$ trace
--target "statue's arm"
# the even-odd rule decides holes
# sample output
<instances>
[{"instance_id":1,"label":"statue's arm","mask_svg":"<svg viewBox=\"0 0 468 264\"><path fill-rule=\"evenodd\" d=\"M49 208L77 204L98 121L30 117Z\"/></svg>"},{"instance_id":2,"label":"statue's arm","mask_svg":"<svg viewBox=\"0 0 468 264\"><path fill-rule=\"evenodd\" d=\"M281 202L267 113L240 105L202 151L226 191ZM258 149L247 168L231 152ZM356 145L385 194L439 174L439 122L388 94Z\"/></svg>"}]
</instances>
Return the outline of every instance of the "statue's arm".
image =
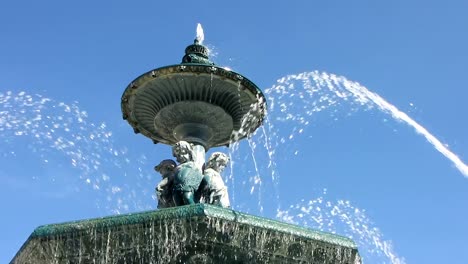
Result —
<instances>
[{"instance_id":1,"label":"statue's arm","mask_svg":"<svg viewBox=\"0 0 468 264\"><path fill-rule=\"evenodd\" d=\"M157 193L158 192L161 192L164 188L166 186L170 183L169 182L168 178L165 178L161 180L158 184L156 188Z\"/></svg>"}]
</instances>

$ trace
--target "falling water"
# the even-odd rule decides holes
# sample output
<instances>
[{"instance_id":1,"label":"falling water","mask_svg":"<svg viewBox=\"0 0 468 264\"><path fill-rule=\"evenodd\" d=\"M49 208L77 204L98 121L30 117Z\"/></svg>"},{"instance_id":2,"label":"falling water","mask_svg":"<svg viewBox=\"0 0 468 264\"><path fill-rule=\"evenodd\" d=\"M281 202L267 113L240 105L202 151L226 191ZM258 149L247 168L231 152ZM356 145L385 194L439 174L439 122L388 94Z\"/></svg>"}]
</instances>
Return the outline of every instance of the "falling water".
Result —
<instances>
[{"instance_id":1,"label":"falling water","mask_svg":"<svg viewBox=\"0 0 468 264\"><path fill-rule=\"evenodd\" d=\"M389 114L397 121L401 121L415 129L416 133L421 134L438 151L452 162L462 175L468 178L468 166L456 155L426 129L406 114L388 102L377 94L370 91L365 87L356 82L349 81L345 77L323 72L313 71L315 72L306 72L299 74L289 75L278 80L276 85L266 90L265 93L269 95L269 100L271 107L270 112L275 111L279 113L276 117L278 121L294 121L301 125L308 125L309 121L307 117L336 105L346 102L350 103L355 108L377 108L383 112ZM299 97L302 103L299 106L289 98ZM298 129L290 135L291 140L295 133L302 133L303 130Z\"/></svg>"},{"instance_id":2,"label":"falling water","mask_svg":"<svg viewBox=\"0 0 468 264\"><path fill-rule=\"evenodd\" d=\"M385 263L402 264L406 261L397 255L393 248L392 242L384 239L383 234L372 222L366 214L366 211L355 206L349 200L333 200L328 198L326 188L319 196L311 200L302 200L298 203L284 210L279 209L276 216L283 221L308 227L349 237L355 241L363 258L363 263Z\"/></svg>"},{"instance_id":3,"label":"falling water","mask_svg":"<svg viewBox=\"0 0 468 264\"><path fill-rule=\"evenodd\" d=\"M113 213L127 212L139 208L140 210L152 208L139 193L144 192L146 196L152 197L150 193L146 190L145 181L154 180L154 175L150 175L147 168L152 168L147 162L147 156L130 154L126 146L117 146L114 141L113 134L107 127L106 123L94 123L89 121L88 113L80 108L77 102L69 104L61 102L36 94L32 95L23 91L16 93L9 91L0 95L0 135L3 142L0 154L3 158L16 157L19 150L16 147L17 142L22 139L32 143L27 144L28 150L39 158L44 166L50 163L50 158L61 154L60 161L75 169L73 176L67 175L53 175L53 179L42 179L40 174L31 176L32 180L54 182L57 178L64 177L78 178L76 192L83 188L94 189L101 197L96 202L98 206ZM138 191L124 182L118 183L128 175L138 179L137 183Z\"/></svg>"},{"instance_id":4,"label":"falling water","mask_svg":"<svg viewBox=\"0 0 468 264\"><path fill-rule=\"evenodd\" d=\"M282 198L272 190L276 190L282 173L277 150L293 141L296 135L303 133L310 122L312 116L320 112L325 112L331 116L336 115L333 107L346 103L350 112L361 110L377 109L392 116L395 120L404 122L414 128L418 134L422 134L437 150L454 163L463 175L467 176L467 166L453 153L423 127L405 114L376 94L371 92L364 87L343 77L325 73L309 72L284 77L278 80L276 84L265 90L269 105L269 116L264 126L260 128L252 139L237 145L230 150L232 162L231 174L237 176L227 183L234 198L234 209L255 213L262 210L265 205L276 207L276 217L307 226L346 235L356 240L359 245L361 254L365 260L377 263L401 263L405 262L392 249L390 241L386 240L381 232L366 215L364 211L345 199L329 200L324 192L316 197L310 197L285 209L279 209L275 202ZM142 196L151 197L153 187L158 179L151 169L157 161L149 160L146 156L133 153L127 146L115 141L112 131L105 123L97 123L89 121L88 113L80 108L78 103L63 103L40 95L23 92L0 93L0 135L5 143L0 151L3 157L15 155L15 141L24 137L33 143L29 145L31 151L45 163L49 162L48 157L55 153L62 155L66 163L76 170L76 176L83 185L101 194L99 205L111 213L118 213L156 208L154 199L146 199ZM256 208L251 208L252 195L265 202ZM204 39L201 25L196 38Z\"/></svg>"},{"instance_id":5,"label":"falling water","mask_svg":"<svg viewBox=\"0 0 468 264\"><path fill-rule=\"evenodd\" d=\"M426 129L406 114L379 96L358 83L350 81L344 77L315 71L281 77L274 86L265 90L269 106L269 117L263 129L268 132L257 133L255 141L264 143L270 162L269 166L260 168L261 172L268 171L271 176L271 186L275 185L276 166L274 166L278 151L281 147L289 145L295 141L295 137L303 133L310 124L313 116L323 111L334 120L338 120L337 116L340 108L345 110L349 115L360 110L368 111L375 109L391 116L395 121L403 122L415 129L416 133L423 135L433 147L452 162L462 175L468 178L468 166L462 162L458 156L452 152ZM347 200L340 199L336 200L328 199L325 191L320 196L311 200L304 200L286 209L277 209L277 217L285 221L295 223L325 231L346 235L356 241L359 247L365 263L405 263L404 259L398 256L393 249L391 241L385 239L382 233L366 215L364 210L360 209ZM279 155L283 161L283 155L289 155L283 152ZM303 150L299 147L293 154ZM262 178L264 183L269 179Z\"/></svg>"}]
</instances>

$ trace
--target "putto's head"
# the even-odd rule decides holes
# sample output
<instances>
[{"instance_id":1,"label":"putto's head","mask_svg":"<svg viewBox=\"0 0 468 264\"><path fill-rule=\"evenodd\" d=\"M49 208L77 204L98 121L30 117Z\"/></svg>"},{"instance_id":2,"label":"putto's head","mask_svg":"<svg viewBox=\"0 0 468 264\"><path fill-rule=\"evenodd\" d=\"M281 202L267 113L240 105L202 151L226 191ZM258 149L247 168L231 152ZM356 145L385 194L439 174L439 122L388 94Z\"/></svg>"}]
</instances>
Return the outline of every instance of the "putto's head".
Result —
<instances>
[{"instance_id":1,"label":"putto's head","mask_svg":"<svg viewBox=\"0 0 468 264\"><path fill-rule=\"evenodd\" d=\"M221 172L225 167L229 161L229 157L224 153L220 152L214 152L207 161L206 168L211 168L219 172Z\"/></svg>"},{"instance_id":2,"label":"putto's head","mask_svg":"<svg viewBox=\"0 0 468 264\"><path fill-rule=\"evenodd\" d=\"M175 161L170 159L166 159L166 160L161 161L158 165L154 167L155 171L159 172L163 177L169 172L175 171L174 170L177 165Z\"/></svg>"},{"instance_id":3,"label":"putto's head","mask_svg":"<svg viewBox=\"0 0 468 264\"><path fill-rule=\"evenodd\" d=\"M193 161L193 145L185 141L178 141L173 147L173 156L176 157L177 161L180 163L188 162L189 161Z\"/></svg>"}]
</instances>

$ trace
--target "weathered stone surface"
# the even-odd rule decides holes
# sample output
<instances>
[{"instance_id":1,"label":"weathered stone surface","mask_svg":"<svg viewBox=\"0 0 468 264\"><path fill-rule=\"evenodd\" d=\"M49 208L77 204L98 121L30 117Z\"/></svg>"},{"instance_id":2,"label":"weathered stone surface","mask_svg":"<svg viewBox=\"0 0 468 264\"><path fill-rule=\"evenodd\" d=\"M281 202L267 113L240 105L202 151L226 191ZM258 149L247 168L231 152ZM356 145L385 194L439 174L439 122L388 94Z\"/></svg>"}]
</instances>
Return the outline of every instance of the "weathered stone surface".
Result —
<instances>
[{"instance_id":1,"label":"weathered stone surface","mask_svg":"<svg viewBox=\"0 0 468 264\"><path fill-rule=\"evenodd\" d=\"M204 145L206 149L213 147L226 145L239 140L254 132L261 124L266 114L266 100L262 92L255 84L245 77L235 72L216 66L190 63L186 64L165 66L146 73L134 80L123 92L121 105L123 116L133 128L135 132L140 133L156 142L172 145L181 140L187 141L192 143L197 142ZM198 140L193 141L199 136Z\"/></svg>"},{"instance_id":2,"label":"weathered stone surface","mask_svg":"<svg viewBox=\"0 0 468 264\"><path fill-rule=\"evenodd\" d=\"M206 204L196 204L153 211L41 226L34 231L14 258L11 263L33 263L37 264L48 263L352 263L361 263L354 241L347 238L255 216L242 213L232 210Z\"/></svg>"}]
</instances>

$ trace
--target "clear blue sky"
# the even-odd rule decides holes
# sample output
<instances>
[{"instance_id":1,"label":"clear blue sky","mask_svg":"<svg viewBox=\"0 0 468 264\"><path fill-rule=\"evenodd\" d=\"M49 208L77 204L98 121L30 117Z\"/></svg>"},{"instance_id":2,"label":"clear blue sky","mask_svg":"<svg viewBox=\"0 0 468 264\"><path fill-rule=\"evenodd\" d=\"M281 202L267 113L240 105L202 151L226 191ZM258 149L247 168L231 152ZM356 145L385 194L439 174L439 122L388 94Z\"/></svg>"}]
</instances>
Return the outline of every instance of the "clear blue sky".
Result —
<instances>
[{"instance_id":1,"label":"clear blue sky","mask_svg":"<svg viewBox=\"0 0 468 264\"><path fill-rule=\"evenodd\" d=\"M121 119L120 98L127 84L141 74L155 68L180 62L185 47L193 41L197 23L201 23L205 31L205 43L215 51L215 62L244 74L264 90L277 84L277 80L288 75L318 70L356 81L387 100L427 129L464 162L468 162L467 84L468 52L468 1L371 1L232 1L226 2L158 1L81 1L74 3L59 1L4 1L0 6L0 184L1 263L9 262L32 231L39 225L157 208L151 196L159 177L152 169L159 161L170 157L170 147L156 144L140 135L134 135L130 126ZM235 209L272 218L279 214L302 224L351 236L360 242L361 254L367 257L368 263L390 263L404 260L408 263L468 263L465 251L468 246L468 179L445 157L412 128L369 104L361 106L352 98L310 115L305 114L321 98L317 94L307 100L297 96L305 89L301 82L295 82L294 92L282 97L270 94L274 101L266 130L273 135L268 142L275 151L271 168L264 136L260 132L234 152L233 178L225 171ZM289 111L298 118L283 122L279 105L292 103ZM373 242L372 238L393 243L393 249L385 251ZM363 224L374 231L363 234ZM263 184L254 183L259 175ZM369 253L375 247L377 254Z\"/></svg>"}]
</instances>

